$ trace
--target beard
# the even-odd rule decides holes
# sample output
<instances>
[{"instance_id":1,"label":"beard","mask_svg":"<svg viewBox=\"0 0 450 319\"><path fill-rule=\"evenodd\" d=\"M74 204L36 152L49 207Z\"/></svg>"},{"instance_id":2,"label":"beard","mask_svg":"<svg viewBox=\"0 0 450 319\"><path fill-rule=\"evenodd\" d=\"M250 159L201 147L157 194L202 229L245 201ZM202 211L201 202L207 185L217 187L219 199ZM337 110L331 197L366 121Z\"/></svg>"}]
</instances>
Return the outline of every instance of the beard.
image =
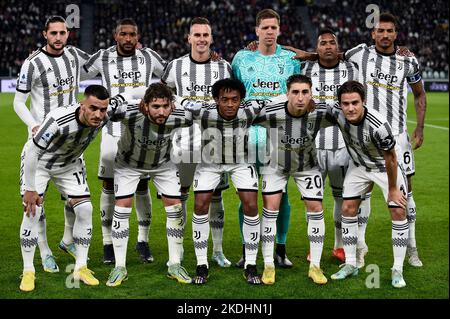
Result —
<instances>
[{"instance_id":1,"label":"beard","mask_svg":"<svg viewBox=\"0 0 450 319\"><path fill-rule=\"evenodd\" d=\"M48 43L48 46L52 49L56 51L61 51L59 50L65 49L63 48L67 45L64 43L62 43L62 47L59 49L52 43Z\"/></svg>"}]
</instances>

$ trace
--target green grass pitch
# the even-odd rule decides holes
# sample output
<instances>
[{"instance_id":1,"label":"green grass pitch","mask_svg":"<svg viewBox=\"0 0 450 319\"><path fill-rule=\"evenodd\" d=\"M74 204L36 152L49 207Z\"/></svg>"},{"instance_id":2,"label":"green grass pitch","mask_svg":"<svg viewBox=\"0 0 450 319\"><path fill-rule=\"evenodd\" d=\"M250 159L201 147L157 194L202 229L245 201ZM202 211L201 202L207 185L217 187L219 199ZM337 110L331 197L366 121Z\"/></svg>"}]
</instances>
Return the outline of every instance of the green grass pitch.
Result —
<instances>
[{"instance_id":1,"label":"green grass pitch","mask_svg":"<svg viewBox=\"0 0 450 319\"><path fill-rule=\"evenodd\" d=\"M370 282L372 273L363 268L357 277L337 282L330 280L326 286L316 286L307 276L308 264L305 259L309 248L306 231L304 205L292 180L289 185L289 195L292 207L290 228L287 241L287 253L295 265L291 270L277 269L277 282L272 286L250 286L243 279L242 270L234 267L223 269L210 262L210 281L205 286L183 285L166 278L167 245L165 231L165 214L161 201L157 199L155 189L151 184L153 203L153 220L150 232L150 245L156 261L151 264L141 264L134 249L137 236L137 227L135 213L131 218L127 264L129 280L117 288L108 288L105 283L112 266L103 266L99 202L101 185L96 176L99 153L100 136L89 147L85 154L94 210L93 215L94 232L89 254L90 258L89 265L101 283L96 287L66 288L66 281L69 274L65 269L75 262L56 247L64 228L63 204L53 186L49 190L46 200L47 227L48 241L60 267L60 274L44 273L37 248L35 257L36 277L36 290L30 293L22 293L19 288L22 265L18 236L22 215L21 201L18 190L20 152L26 139L26 129L12 108L13 94L1 93L0 98L0 128L1 144L0 149L1 193L0 216L0 280L2 284L0 298L134 298L217 299L256 299L363 298L386 298L390 299L411 298L448 298L449 286L449 207L448 203L449 135L449 93L429 93L426 125L424 145L415 152L416 172L414 179L414 195L417 206L416 235L420 256L425 265L418 270L405 263L404 271L407 287L398 291L390 286L390 269L392 265L391 226L389 214L379 189L375 190L372 197L372 212L367 231L369 253L366 257L366 265L376 265L379 270L379 288L367 288L366 281ZM224 193L225 212L224 253L234 264L241 256L241 242L238 227L237 209L238 203L236 193L231 189ZM332 198L327 184L324 202L326 221L326 236L322 260L322 266L328 279L338 268L338 262L329 257L333 246ZM193 275L196 263L192 240L191 219L189 218L186 231L184 267ZM409 101L409 121L416 120L411 95ZM191 193L188 216L192 216L193 198ZM263 268L262 259L259 253L258 264L261 273ZM410 133L415 124L409 122ZM209 256L212 248L210 243Z\"/></svg>"}]
</instances>

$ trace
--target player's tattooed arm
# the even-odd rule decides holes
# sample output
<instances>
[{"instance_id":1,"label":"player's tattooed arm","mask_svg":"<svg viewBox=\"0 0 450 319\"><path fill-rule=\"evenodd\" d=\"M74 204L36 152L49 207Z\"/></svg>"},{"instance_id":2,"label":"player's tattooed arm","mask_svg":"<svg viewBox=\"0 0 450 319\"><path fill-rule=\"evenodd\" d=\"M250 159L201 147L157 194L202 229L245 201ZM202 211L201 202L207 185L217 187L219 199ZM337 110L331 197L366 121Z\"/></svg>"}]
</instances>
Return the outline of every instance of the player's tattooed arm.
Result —
<instances>
[{"instance_id":1,"label":"player's tattooed arm","mask_svg":"<svg viewBox=\"0 0 450 319\"><path fill-rule=\"evenodd\" d=\"M414 53L410 51L407 47L403 46L398 46L396 52L397 55L409 57L413 57L415 56Z\"/></svg>"},{"instance_id":2,"label":"player's tattooed arm","mask_svg":"<svg viewBox=\"0 0 450 319\"><path fill-rule=\"evenodd\" d=\"M383 151L388 179L388 196L387 203L394 203L399 206L405 209L406 205L406 197L397 186L397 161L395 149L394 147L387 151Z\"/></svg>"},{"instance_id":3,"label":"player's tattooed arm","mask_svg":"<svg viewBox=\"0 0 450 319\"><path fill-rule=\"evenodd\" d=\"M416 113L416 121L417 123L412 135L413 149L418 149L422 145L424 138L424 125L426 109L426 94L421 80L417 82L410 85L413 92L414 97L414 101Z\"/></svg>"}]
</instances>

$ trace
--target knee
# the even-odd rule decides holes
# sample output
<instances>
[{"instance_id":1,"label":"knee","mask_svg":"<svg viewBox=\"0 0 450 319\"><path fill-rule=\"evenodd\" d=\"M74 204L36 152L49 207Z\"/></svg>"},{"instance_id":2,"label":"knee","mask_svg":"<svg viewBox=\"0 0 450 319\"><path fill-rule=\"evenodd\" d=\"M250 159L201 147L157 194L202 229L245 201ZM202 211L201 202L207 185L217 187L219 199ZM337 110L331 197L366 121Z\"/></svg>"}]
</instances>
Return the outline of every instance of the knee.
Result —
<instances>
[{"instance_id":1,"label":"knee","mask_svg":"<svg viewBox=\"0 0 450 319\"><path fill-rule=\"evenodd\" d=\"M244 214L250 216L257 216L258 214L258 207L257 202L251 201L243 203L243 206Z\"/></svg>"},{"instance_id":2,"label":"knee","mask_svg":"<svg viewBox=\"0 0 450 319\"><path fill-rule=\"evenodd\" d=\"M306 204L306 208L308 212L321 212L323 210L322 206L322 202L320 201L308 201Z\"/></svg>"},{"instance_id":3,"label":"knee","mask_svg":"<svg viewBox=\"0 0 450 319\"><path fill-rule=\"evenodd\" d=\"M349 204L344 202L342 205L342 215L348 217L352 217L356 216L357 211L357 207L353 205Z\"/></svg>"},{"instance_id":4,"label":"knee","mask_svg":"<svg viewBox=\"0 0 450 319\"><path fill-rule=\"evenodd\" d=\"M406 213L404 209L400 208L393 208L395 209L391 209L391 212L392 220L397 221L402 221L406 219Z\"/></svg>"}]
</instances>

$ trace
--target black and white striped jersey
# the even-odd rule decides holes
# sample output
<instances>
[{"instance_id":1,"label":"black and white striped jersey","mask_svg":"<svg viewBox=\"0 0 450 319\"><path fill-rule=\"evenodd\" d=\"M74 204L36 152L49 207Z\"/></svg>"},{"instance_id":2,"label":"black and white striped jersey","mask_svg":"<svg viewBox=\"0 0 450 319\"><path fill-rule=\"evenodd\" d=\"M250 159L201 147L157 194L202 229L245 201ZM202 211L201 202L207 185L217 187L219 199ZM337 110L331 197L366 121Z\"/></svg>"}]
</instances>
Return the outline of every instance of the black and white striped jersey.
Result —
<instances>
[{"instance_id":1,"label":"black and white striped jersey","mask_svg":"<svg viewBox=\"0 0 450 319\"><path fill-rule=\"evenodd\" d=\"M77 103L55 109L49 113L33 139L35 145L41 149L39 159L45 168L50 169L54 168L57 169L75 161L81 155L105 124L110 120L120 120L125 116L127 109L127 103L123 96L119 95L110 99L110 102L103 123L97 127L89 127L81 123L79 118L80 104Z\"/></svg>"},{"instance_id":2,"label":"black and white striped jersey","mask_svg":"<svg viewBox=\"0 0 450 319\"><path fill-rule=\"evenodd\" d=\"M143 86L148 87L152 82L152 77L161 77L166 64L159 54L148 48L136 49L135 54L131 56L122 56L117 51L117 46L114 45L106 49L101 49L94 54L86 63L83 68L82 79L93 77L100 73L102 78L102 82L109 92L111 96L127 92L129 89ZM120 123L109 122L106 127L108 134L115 136L120 136L121 132Z\"/></svg>"},{"instance_id":3,"label":"black and white striped jersey","mask_svg":"<svg viewBox=\"0 0 450 319\"><path fill-rule=\"evenodd\" d=\"M213 61L210 59L204 62L198 62L193 59L189 53L179 58L175 59L168 63L161 80L170 87L175 89L178 96L192 100L203 100L208 101L213 99L212 94L212 86L216 81L232 77L232 72L230 64L226 61L222 59L218 61ZM181 150L190 156L189 162L195 162L193 153L199 149L194 145L200 145L200 128L194 123L191 127L187 128L178 129L173 140L180 143Z\"/></svg>"},{"instance_id":4,"label":"black and white striped jersey","mask_svg":"<svg viewBox=\"0 0 450 319\"><path fill-rule=\"evenodd\" d=\"M364 84L366 91L366 106L384 115L391 127L394 135L398 135L402 133L406 130L407 110L407 83L412 84L421 81L421 75L418 60L414 57L399 56L394 53L390 55L383 54L377 51L374 45L368 47L366 44L362 44L345 52L345 59L357 64L359 69L359 81Z\"/></svg>"},{"instance_id":5,"label":"black and white striped jersey","mask_svg":"<svg viewBox=\"0 0 450 319\"><path fill-rule=\"evenodd\" d=\"M264 165L274 165L272 159L276 160L278 169L285 173L290 173L318 168L315 141L316 136L321 126L322 118L327 115L323 112L313 112L304 114L303 116L297 117L290 114L287 108L287 99L286 95L281 95L268 101L268 103L254 122L267 128L267 147L270 147L269 151L271 162Z\"/></svg>"},{"instance_id":6,"label":"black and white striped jersey","mask_svg":"<svg viewBox=\"0 0 450 319\"><path fill-rule=\"evenodd\" d=\"M41 123L50 111L58 107L71 104L76 103L79 85L81 68L90 55L77 48L69 45L64 48L63 54L55 55L49 53L42 48L32 53L24 62L18 76L16 90L23 93L30 93L31 99L30 112L37 123Z\"/></svg>"},{"instance_id":7,"label":"black and white striped jersey","mask_svg":"<svg viewBox=\"0 0 450 319\"><path fill-rule=\"evenodd\" d=\"M257 115L265 105L266 101L243 101L240 106L235 117L231 120L227 120L222 117L215 102L194 102L185 100L181 103L186 110L190 112L193 122L199 125L201 132L201 139L202 163L224 164L255 163L256 157L253 161L248 159L248 129L252 124Z\"/></svg>"},{"instance_id":8,"label":"black and white striped jersey","mask_svg":"<svg viewBox=\"0 0 450 319\"><path fill-rule=\"evenodd\" d=\"M118 148L116 160L132 168L145 169L154 169L170 160L173 134L175 129L192 125L191 113L179 108L174 110L163 125L159 125L154 123L146 116L139 112L139 106L135 105L131 108L129 108L123 120L121 120L124 125L124 131L118 143Z\"/></svg>"},{"instance_id":9,"label":"black and white striped jersey","mask_svg":"<svg viewBox=\"0 0 450 319\"><path fill-rule=\"evenodd\" d=\"M331 122L335 122L339 126L346 144L347 149L352 159L356 166L362 166L369 172L373 171L378 172L386 172L385 159L384 161L383 151L387 151L395 147L396 142L390 125L382 114L372 109L364 108L364 118L357 124L352 124L347 121L338 103L333 106L327 105L326 108L323 104L315 111L320 113L322 112L331 115Z\"/></svg>"},{"instance_id":10,"label":"black and white striped jersey","mask_svg":"<svg viewBox=\"0 0 450 319\"><path fill-rule=\"evenodd\" d=\"M192 59L191 54L187 54L179 58L175 59L168 64L161 79L165 83L170 87L176 89L176 94L181 97L192 100L196 99L207 100L212 100L212 86L216 81L227 78L232 77L232 72L230 64L226 61L222 59L217 61L208 60L204 62L198 62Z\"/></svg>"},{"instance_id":11,"label":"black and white striped jersey","mask_svg":"<svg viewBox=\"0 0 450 319\"><path fill-rule=\"evenodd\" d=\"M351 80L357 80L358 72L356 64L346 61L340 61L335 67L326 67L321 65L319 61L306 61L301 64L301 73L311 78L312 84L312 94L313 98L316 103L324 102L333 106L338 100L337 95L337 91L342 84ZM334 125L333 127L321 128L316 139L316 145L317 149L335 150L345 147L345 143L338 127Z\"/></svg>"}]
</instances>

